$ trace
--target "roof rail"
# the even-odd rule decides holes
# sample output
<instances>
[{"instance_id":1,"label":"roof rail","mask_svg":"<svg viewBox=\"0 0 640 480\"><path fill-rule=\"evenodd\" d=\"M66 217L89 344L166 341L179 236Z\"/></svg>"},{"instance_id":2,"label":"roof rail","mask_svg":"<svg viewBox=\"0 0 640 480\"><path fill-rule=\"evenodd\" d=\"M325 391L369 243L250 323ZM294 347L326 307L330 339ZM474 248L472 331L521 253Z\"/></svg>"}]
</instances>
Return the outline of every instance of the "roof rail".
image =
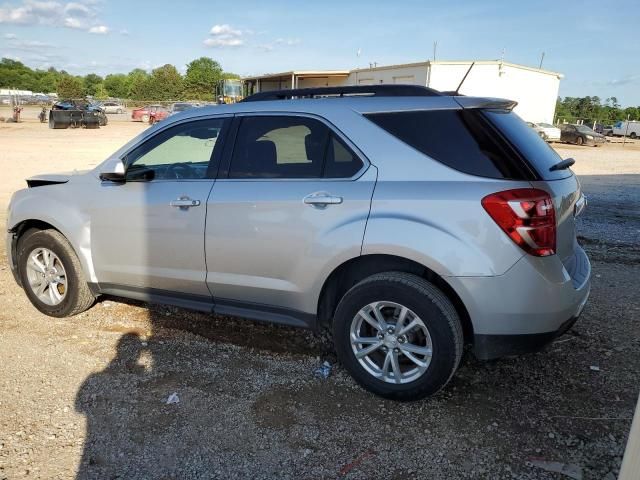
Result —
<instances>
[{"instance_id":1,"label":"roof rail","mask_svg":"<svg viewBox=\"0 0 640 480\"><path fill-rule=\"evenodd\" d=\"M313 88L277 90L256 93L243 99L242 102L278 100L297 98L310 98L334 96L344 97L345 96L369 96L392 97L415 96L439 96L442 94L436 90L417 85L403 85L395 84L393 85L370 85Z\"/></svg>"}]
</instances>

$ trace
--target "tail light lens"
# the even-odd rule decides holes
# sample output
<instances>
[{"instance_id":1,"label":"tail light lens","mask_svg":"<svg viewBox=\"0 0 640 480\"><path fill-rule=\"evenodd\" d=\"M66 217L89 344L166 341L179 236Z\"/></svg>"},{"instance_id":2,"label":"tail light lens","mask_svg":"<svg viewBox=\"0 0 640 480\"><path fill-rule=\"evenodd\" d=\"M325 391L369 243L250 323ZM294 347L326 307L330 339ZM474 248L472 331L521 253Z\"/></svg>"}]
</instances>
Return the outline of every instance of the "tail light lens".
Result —
<instances>
[{"instance_id":1,"label":"tail light lens","mask_svg":"<svg viewBox=\"0 0 640 480\"><path fill-rule=\"evenodd\" d=\"M513 241L529 254L536 256L547 256L555 254L556 248L556 229L555 210L550 195L544 190L532 189L517 189L498 192L487 196L482 199L482 205L492 218Z\"/></svg>"}]
</instances>

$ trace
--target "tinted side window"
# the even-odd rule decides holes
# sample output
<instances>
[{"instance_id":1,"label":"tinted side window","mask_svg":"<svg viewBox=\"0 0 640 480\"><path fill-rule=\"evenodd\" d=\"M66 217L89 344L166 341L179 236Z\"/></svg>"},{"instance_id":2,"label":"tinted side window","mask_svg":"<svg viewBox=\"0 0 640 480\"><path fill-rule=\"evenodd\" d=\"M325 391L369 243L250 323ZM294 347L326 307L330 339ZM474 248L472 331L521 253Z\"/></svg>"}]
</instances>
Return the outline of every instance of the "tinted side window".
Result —
<instances>
[{"instance_id":1,"label":"tinted side window","mask_svg":"<svg viewBox=\"0 0 640 480\"><path fill-rule=\"evenodd\" d=\"M319 121L302 117L270 116L244 117L239 126L229 172L229 178L317 178L321 177L329 131L327 127Z\"/></svg>"},{"instance_id":2,"label":"tinted side window","mask_svg":"<svg viewBox=\"0 0 640 480\"><path fill-rule=\"evenodd\" d=\"M515 113L507 111L494 110L484 113L490 122L511 142L518 151L531 165L542 179L547 180L565 178L571 175L571 170L567 169L552 171L549 169L563 159L553 149L521 120ZM569 126L568 132L574 132L576 127Z\"/></svg>"},{"instance_id":3,"label":"tinted side window","mask_svg":"<svg viewBox=\"0 0 640 480\"><path fill-rule=\"evenodd\" d=\"M206 179L212 158L217 159L221 151L219 141L225 121L224 119L209 119L181 124L163 131L151 138L127 155L126 159L127 167L127 180L131 181L152 179L159 180Z\"/></svg>"},{"instance_id":4,"label":"tinted side window","mask_svg":"<svg viewBox=\"0 0 640 480\"><path fill-rule=\"evenodd\" d=\"M487 122L476 112L457 110L439 110L435 111L414 111L370 114L365 117L417 150L450 167L463 172L483 177L520 179L526 176L520 161L514 158L514 153L505 143L500 141L487 126Z\"/></svg>"},{"instance_id":5,"label":"tinted side window","mask_svg":"<svg viewBox=\"0 0 640 480\"><path fill-rule=\"evenodd\" d=\"M356 174L361 169L363 165L360 159L355 156L342 141L332 134L330 138L327 150L324 178L349 178Z\"/></svg>"}]
</instances>

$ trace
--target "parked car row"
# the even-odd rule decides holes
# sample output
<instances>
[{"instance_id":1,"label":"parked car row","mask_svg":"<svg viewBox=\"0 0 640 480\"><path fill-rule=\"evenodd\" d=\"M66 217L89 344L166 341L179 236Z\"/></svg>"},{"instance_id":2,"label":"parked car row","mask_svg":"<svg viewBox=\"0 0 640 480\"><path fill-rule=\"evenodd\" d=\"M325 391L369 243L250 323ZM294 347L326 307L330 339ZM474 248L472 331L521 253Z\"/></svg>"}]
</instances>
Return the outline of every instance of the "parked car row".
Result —
<instances>
[{"instance_id":1,"label":"parked car row","mask_svg":"<svg viewBox=\"0 0 640 480\"><path fill-rule=\"evenodd\" d=\"M527 125L535 130L542 139L548 142L561 141L561 132L559 128L547 123L541 122L539 123L527 122Z\"/></svg>"},{"instance_id":2,"label":"parked car row","mask_svg":"<svg viewBox=\"0 0 640 480\"><path fill-rule=\"evenodd\" d=\"M164 120L169 116L189 109L201 106L197 103L181 102L174 103L168 108L158 104L145 106L134 109L131 116L133 121L141 121L147 124L153 116L153 123Z\"/></svg>"},{"instance_id":3,"label":"parked car row","mask_svg":"<svg viewBox=\"0 0 640 480\"><path fill-rule=\"evenodd\" d=\"M526 122L528 126L534 130L543 139L548 142L553 142L557 141L567 143L572 143L578 145L584 145L599 146L607 142L604 134L597 132L585 125L567 124L561 124L557 126L541 122L540 123ZM600 125L603 129L608 128Z\"/></svg>"}]
</instances>

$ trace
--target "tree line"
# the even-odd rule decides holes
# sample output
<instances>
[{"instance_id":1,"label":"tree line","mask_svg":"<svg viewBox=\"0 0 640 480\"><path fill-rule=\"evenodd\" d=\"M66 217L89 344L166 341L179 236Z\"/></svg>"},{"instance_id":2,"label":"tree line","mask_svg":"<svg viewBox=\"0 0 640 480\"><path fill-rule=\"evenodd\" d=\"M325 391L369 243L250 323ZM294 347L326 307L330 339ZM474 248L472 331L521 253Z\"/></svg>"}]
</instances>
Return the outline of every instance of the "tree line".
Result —
<instances>
[{"instance_id":1,"label":"tree line","mask_svg":"<svg viewBox=\"0 0 640 480\"><path fill-rule=\"evenodd\" d=\"M586 124L598 123L607 125L612 124L620 120L640 120L640 106L623 108L620 105L616 97L607 98L603 101L597 96L588 96L584 97L559 97L556 106L556 117L558 122L567 122L572 123L578 120L583 120Z\"/></svg>"},{"instance_id":2,"label":"tree line","mask_svg":"<svg viewBox=\"0 0 640 480\"><path fill-rule=\"evenodd\" d=\"M225 72L217 61L207 57L201 57L188 63L185 75L181 74L174 65L169 64L153 69L150 73L140 68L135 69L126 74L120 73L106 75L105 77L92 73L82 76L72 75L63 70L57 70L52 67L46 70L33 69L16 60L4 58L0 61L0 87L47 93L56 92L60 98L81 98L89 96L99 99L116 98L139 100L213 100L216 87L222 79L240 78L236 74Z\"/></svg>"}]
</instances>

